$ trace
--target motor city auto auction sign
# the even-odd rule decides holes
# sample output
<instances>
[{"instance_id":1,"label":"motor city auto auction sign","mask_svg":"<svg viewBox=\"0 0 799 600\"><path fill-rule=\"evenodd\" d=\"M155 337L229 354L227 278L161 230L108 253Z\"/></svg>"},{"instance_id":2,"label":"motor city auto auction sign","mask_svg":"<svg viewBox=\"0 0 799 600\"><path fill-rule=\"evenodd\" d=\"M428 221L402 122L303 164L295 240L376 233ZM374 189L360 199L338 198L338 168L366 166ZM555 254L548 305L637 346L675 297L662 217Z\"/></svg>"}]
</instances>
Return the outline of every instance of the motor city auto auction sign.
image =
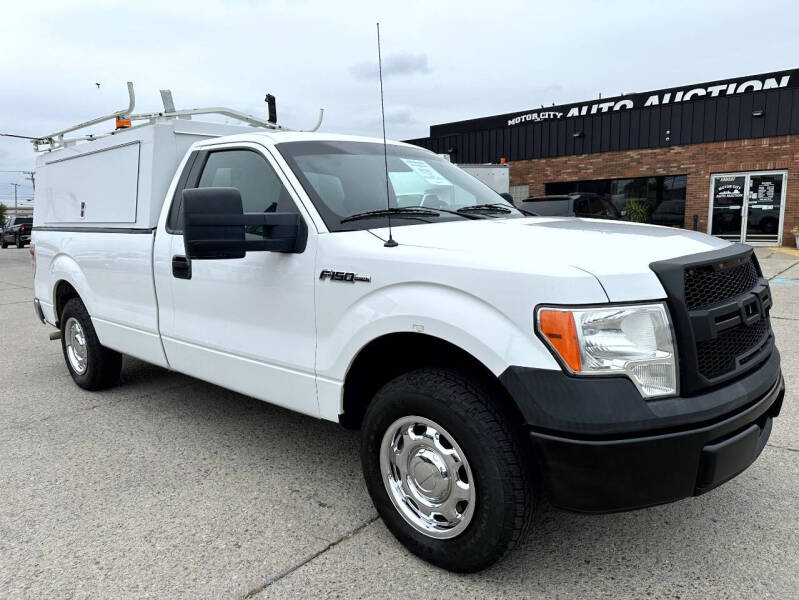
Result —
<instances>
[{"instance_id":1,"label":"motor city auto auction sign","mask_svg":"<svg viewBox=\"0 0 799 600\"><path fill-rule=\"evenodd\" d=\"M687 88L640 94L622 98L570 106L562 111L549 110L524 113L511 118L507 120L507 127L530 121L539 121L550 118L572 117L633 108L637 106L654 106L684 102L705 97L713 97L733 95L748 92L789 87L791 80L791 73L775 77L753 78L743 80L733 80Z\"/></svg>"},{"instance_id":2,"label":"motor city auto auction sign","mask_svg":"<svg viewBox=\"0 0 799 600\"><path fill-rule=\"evenodd\" d=\"M685 86L573 104L549 107L518 113L514 113L435 126L431 127L431 135L438 135L501 127L513 127L524 123L589 115L636 108L675 104L716 97L737 95L756 91L799 86L799 69Z\"/></svg>"}]
</instances>

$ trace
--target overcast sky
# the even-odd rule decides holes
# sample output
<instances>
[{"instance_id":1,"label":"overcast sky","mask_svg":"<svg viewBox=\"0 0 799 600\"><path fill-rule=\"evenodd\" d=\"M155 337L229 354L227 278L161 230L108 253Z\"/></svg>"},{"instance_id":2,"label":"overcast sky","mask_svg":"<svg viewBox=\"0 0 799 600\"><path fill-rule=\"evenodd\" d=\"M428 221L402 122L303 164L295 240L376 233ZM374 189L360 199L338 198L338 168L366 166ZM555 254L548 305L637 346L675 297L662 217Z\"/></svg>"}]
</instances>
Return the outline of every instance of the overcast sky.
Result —
<instances>
[{"instance_id":1,"label":"overcast sky","mask_svg":"<svg viewBox=\"0 0 799 600\"><path fill-rule=\"evenodd\" d=\"M314 124L319 106L326 109L323 131L380 136L375 23L380 20L383 45L387 135L395 140L426 136L429 125L471 118L608 96L799 67L799 3L768 1L587 1L529 2L415 1L389 2L225 0L215 1L62 1L5 3L0 14L0 132L39 136L126 106L125 80L135 81L137 111L161 109L159 89L171 88L177 108L223 105L265 116L264 93L277 96L279 121L295 129ZM31 170L36 158L28 142L0 138L0 170ZM0 202L8 203L12 182L25 183L20 195L32 193L22 175L0 173Z\"/></svg>"}]
</instances>

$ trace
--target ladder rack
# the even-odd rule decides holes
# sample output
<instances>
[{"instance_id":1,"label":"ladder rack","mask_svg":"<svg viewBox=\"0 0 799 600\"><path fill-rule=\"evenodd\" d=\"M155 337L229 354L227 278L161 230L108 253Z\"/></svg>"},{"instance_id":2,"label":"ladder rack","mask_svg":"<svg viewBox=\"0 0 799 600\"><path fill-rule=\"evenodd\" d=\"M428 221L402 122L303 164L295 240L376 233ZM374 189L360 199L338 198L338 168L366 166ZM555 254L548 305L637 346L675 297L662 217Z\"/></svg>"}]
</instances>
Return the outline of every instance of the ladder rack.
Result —
<instances>
[{"instance_id":1,"label":"ladder rack","mask_svg":"<svg viewBox=\"0 0 799 600\"><path fill-rule=\"evenodd\" d=\"M293 131L277 123L225 107L212 107L175 110L170 90L161 90L164 111L133 114L135 106L135 97L133 82L127 82L129 100L128 107L114 112L32 140L35 151L53 150L73 145L80 141L91 141L112 135L130 128L133 121L144 121L134 127L150 124L166 119L191 119L192 115L214 114L232 118L253 127L287 131ZM113 132L85 135L68 138L64 135L113 119L117 122L117 127ZM318 119L312 129L298 131L316 131L321 125L325 109L320 109ZM270 114L274 114L274 98L267 94L267 100L270 104ZM120 122L128 123L120 127Z\"/></svg>"}]
</instances>

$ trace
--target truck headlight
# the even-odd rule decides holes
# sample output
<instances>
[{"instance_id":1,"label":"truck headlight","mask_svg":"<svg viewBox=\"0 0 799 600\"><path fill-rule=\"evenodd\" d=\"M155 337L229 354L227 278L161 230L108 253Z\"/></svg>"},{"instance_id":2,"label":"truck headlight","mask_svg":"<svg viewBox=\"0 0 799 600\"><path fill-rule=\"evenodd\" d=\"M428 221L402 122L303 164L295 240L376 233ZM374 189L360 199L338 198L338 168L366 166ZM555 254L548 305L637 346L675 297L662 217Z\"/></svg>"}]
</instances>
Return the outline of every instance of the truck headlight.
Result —
<instances>
[{"instance_id":1,"label":"truck headlight","mask_svg":"<svg viewBox=\"0 0 799 600\"><path fill-rule=\"evenodd\" d=\"M661 303L636 305L614 305L593 308L539 307L536 317L536 328L554 353L571 373L582 375L598 375L621 374L628 376L645 398L677 394L676 359L671 327L665 305Z\"/></svg>"}]
</instances>

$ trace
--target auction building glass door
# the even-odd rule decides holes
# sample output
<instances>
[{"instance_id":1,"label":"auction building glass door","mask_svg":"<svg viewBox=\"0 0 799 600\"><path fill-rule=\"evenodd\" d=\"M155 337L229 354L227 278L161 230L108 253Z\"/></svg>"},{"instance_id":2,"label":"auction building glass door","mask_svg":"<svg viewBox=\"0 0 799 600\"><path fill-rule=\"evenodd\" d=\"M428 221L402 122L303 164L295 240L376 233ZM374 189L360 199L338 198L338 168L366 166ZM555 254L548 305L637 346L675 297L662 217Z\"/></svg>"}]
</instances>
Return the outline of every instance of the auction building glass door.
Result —
<instances>
[{"instance_id":1,"label":"auction building glass door","mask_svg":"<svg viewBox=\"0 0 799 600\"><path fill-rule=\"evenodd\" d=\"M782 171L771 171L712 175L711 180L711 204L710 233L731 241L740 241L757 245L781 245L782 223L784 214L786 173Z\"/></svg>"}]
</instances>

